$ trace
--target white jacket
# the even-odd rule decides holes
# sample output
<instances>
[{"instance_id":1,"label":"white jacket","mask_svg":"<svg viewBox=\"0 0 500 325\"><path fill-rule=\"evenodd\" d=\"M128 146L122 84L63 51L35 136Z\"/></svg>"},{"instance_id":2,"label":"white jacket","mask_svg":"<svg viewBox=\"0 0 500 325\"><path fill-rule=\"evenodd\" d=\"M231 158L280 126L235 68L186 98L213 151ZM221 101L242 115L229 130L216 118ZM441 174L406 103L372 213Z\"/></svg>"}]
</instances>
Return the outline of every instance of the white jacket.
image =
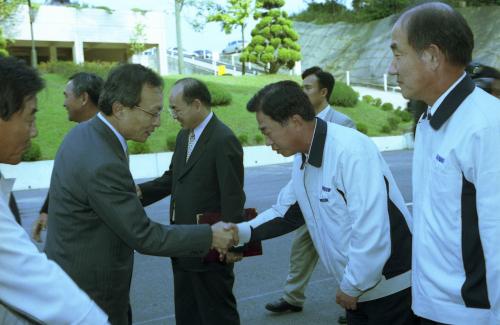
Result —
<instances>
[{"instance_id":1,"label":"white jacket","mask_svg":"<svg viewBox=\"0 0 500 325\"><path fill-rule=\"evenodd\" d=\"M410 287L411 249L411 218L403 199L389 169L375 145L369 138L354 130L317 119L316 126L308 160L301 153L295 156L291 181L281 190L276 205L260 214L251 222L239 224L240 242L247 242L251 239L258 240L274 237L290 231L300 226L299 218L301 210L316 249L321 260L329 272L334 275L339 282L342 291L351 296L359 297L359 301L368 301L389 295Z\"/></svg>"},{"instance_id":2,"label":"white jacket","mask_svg":"<svg viewBox=\"0 0 500 325\"><path fill-rule=\"evenodd\" d=\"M414 226L413 263L413 309L417 315L439 322L453 324L500 324L500 100L475 87L470 78L462 76L434 104L430 109L431 118L423 117L417 127L413 169Z\"/></svg>"},{"instance_id":3,"label":"white jacket","mask_svg":"<svg viewBox=\"0 0 500 325\"><path fill-rule=\"evenodd\" d=\"M10 308L29 318L45 324L63 325L76 324L108 324L108 317L71 279L56 263L47 259L46 255L39 252L22 227L17 224L8 206L8 193L2 186L3 181L0 176L0 304ZM0 314L4 314L5 310L1 310Z\"/></svg>"}]
</instances>

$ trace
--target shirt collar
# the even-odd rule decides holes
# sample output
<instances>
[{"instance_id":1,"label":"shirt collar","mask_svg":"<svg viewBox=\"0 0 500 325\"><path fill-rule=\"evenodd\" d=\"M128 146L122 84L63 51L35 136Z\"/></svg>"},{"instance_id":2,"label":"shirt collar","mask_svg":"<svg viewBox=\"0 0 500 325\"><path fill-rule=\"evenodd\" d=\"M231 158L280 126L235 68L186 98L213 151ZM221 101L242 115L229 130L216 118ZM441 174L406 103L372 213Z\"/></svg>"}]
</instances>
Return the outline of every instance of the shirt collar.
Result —
<instances>
[{"instance_id":1,"label":"shirt collar","mask_svg":"<svg viewBox=\"0 0 500 325\"><path fill-rule=\"evenodd\" d=\"M8 206L10 196L12 191L15 179L8 179L4 178L2 174L0 172L0 199L4 200Z\"/></svg>"},{"instance_id":2,"label":"shirt collar","mask_svg":"<svg viewBox=\"0 0 500 325\"><path fill-rule=\"evenodd\" d=\"M120 142L125 153L126 154L128 154L128 148L127 143L125 139L113 126L102 114L100 111L97 115L98 118L106 125L111 129L116 136Z\"/></svg>"},{"instance_id":3,"label":"shirt collar","mask_svg":"<svg viewBox=\"0 0 500 325\"><path fill-rule=\"evenodd\" d=\"M315 119L316 123L311 144L308 155L302 154L302 169L306 161L310 164L315 167L320 168L322 164L325 142L326 142L327 128L327 123L323 120L319 118Z\"/></svg>"},{"instance_id":4,"label":"shirt collar","mask_svg":"<svg viewBox=\"0 0 500 325\"><path fill-rule=\"evenodd\" d=\"M331 107L330 105L327 105L323 110L319 112L316 116L317 117L324 120L328 112Z\"/></svg>"},{"instance_id":5,"label":"shirt collar","mask_svg":"<svg viewBox=\"0 0 500 325\"><path fill-rule=\"evenodd\" d=\"M212 117L213 116L213 112L210 112L204 120L194 129L195 139L199 139L199 138L207 125Z\"/></svg>"},{"instance_id":6,"label":"shirt collar","mask_svg":"<svg viewBox=\"0 0 500 325\"><path fill-rule=\"evenodd\" d=\"M438 130L451 116L458 108L465 99L474 90L475 86L470 77L464 73L446 92L444 92L432 106L430 110L431 115L430 124L434 130Z\"/></svg>"}]
</instances>

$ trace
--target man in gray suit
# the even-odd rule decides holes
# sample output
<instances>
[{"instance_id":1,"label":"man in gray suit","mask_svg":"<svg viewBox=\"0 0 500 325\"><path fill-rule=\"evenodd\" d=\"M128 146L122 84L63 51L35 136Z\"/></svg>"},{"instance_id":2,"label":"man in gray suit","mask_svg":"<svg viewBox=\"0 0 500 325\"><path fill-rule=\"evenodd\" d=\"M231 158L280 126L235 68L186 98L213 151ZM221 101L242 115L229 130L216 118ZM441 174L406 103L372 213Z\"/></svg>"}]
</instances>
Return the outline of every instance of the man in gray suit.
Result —
<instances>
[{"instance_id":1,"label":"man in gray suit","mask_svg":"<svg viewBox=\"0 0 500 325\"><path fill-rule=\"evenodd\" d=\"M85 292L107 313L112 324L131 324L129 301L129 293L133 266L134 250L144 254L162 256L204 256L212 246L222 253L227 252L227 247L235 242L231 232L223 230L223 223L211 227L207 225L182 225L168 226L152 222L147 216L137 195L133 178L129 170L127 145L126 140L144 142L160 124L160 116L163 106L163 80L151 70L137 64L124 64L111 71L104 85L99 101L100 113L94 118L77 126L66 136L56 156L51 182L47 240L46 249L48 257L56 261Z\"/></svg>"},{"instance_id":2,"label":"man in gray suit","mask_svg":"<svg viewBox=\"0 0 500 325\"><path fill-rule=\"evenodd\" d=\"M302 311L305 298L304 292L316 265L318 260L318 256L306 226L304 225L297 229L295 238L292 244L289 273L286 282L283 296L275 302L268 303L265 308L273 312L284 312L288 311L297 312ZM302 73L303 82L302 87L313 106L316 116L326 121L335 123L346 127L355 128L354 122L347 116L335 110L328 104L334 87L335 80L332 74L323 70L318 67L311 67Z\"/></svg>"}]
</instances>

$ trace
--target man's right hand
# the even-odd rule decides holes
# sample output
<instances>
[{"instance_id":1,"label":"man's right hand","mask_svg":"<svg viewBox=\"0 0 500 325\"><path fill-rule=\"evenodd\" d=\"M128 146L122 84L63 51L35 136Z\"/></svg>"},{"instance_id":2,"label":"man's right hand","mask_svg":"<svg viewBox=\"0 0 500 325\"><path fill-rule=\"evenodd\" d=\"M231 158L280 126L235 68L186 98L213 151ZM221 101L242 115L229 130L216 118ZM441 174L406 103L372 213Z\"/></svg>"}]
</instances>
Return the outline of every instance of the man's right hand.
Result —
<instances>
[{"instance_id":1,"label":"man's right hand","mask_svg":"<svg viewBox=\"0 0 500 325\"><path fill-rule=\"evenodd\" d=\"M47 223L48 215L49 214L41 212L37 220L35 222L33 226L32 237L35 241L40 242L41 242L41 234L42 230L46 229Z\"/></svg>"},{"instance_id":2,"label":"man's right hand","mask_svg":"<svg viewBox=\"0 0 500 325\"><path fill-rule=\"evenodd\" d=\"M212 247L218 251L222 259L230 247L238 244L239 240L237 235L238 231L236 225L232 224L227 224L223 222L219 222L211 226L212 232Z\"/></svg>"}]
</instances>

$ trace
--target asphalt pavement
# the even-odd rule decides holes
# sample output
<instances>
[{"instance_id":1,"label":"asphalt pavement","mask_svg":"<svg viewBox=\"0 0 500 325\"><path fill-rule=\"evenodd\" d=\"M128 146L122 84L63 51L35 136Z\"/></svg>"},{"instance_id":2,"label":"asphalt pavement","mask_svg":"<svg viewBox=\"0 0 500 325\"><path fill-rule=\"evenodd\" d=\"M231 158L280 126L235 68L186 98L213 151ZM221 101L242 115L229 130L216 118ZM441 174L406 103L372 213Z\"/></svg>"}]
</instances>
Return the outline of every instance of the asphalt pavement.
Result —
<instances>
[{"instance_id":1,"label":"asphalt pavement","mask_svg":"<svg viewBox=\"0 0 500 325\"><path fill-rule=\"evenodd\" d=\"M335 324L342 311L335 302L336 282L319 261L306 291L306 303L302 312L277 315L269 312L263 307L266 303L281 297L283 286L288 270L290 246L294 233L263 242L264 256L250 257L236 264L234 292L236 296L242 324L273 324L277 325L292 324L313 324L318 325ZM136 253L131 292L134 324L158 325L163 324L175 324L173 297L173 282L170 258L146 256ZM279 191L289 180L291 171L291 164L245 168L245 189L247 197L246 207L255 207L259 212L269 208L274 202ZM406 202L411 209L411 162L412 151L395 151L382 153L391 169ZM29 231L48 190L29 190L15 192L23 218L23 226ZM168 223L168 198L147 208L147 213L152 220L163 223Z\"/></svg>"}]
</instances>

